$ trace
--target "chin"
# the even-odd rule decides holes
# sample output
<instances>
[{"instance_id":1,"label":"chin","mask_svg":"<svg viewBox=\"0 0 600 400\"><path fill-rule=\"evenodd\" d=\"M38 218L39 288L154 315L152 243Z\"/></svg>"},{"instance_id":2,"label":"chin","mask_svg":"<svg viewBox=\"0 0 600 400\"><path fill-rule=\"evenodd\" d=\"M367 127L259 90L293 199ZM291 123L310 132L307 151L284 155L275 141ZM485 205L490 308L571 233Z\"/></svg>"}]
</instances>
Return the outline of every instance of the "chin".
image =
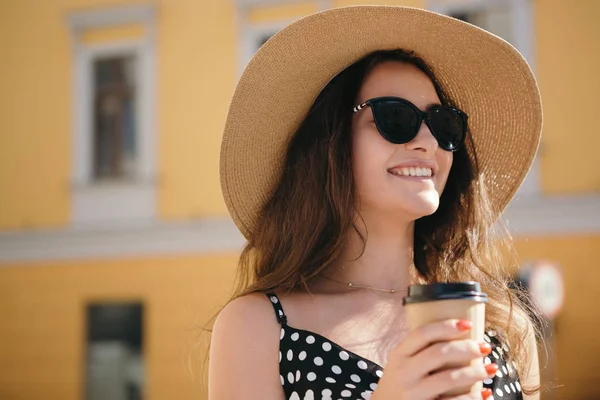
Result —
<instances>
[{"instance_id":1,"label":"chin","mask_svg":"<svg viewBox=\"0 0 600 400\"><path fill-rule=\"evenodd\" d=\"M436 193L435 198L423 198L415 199L409 202L403 202L403 204L399 205L401 210L406 213L413 216L415 220L423 217L431 215L435 213L439 207L439 198Z\"/></svg>"}]
</instances>

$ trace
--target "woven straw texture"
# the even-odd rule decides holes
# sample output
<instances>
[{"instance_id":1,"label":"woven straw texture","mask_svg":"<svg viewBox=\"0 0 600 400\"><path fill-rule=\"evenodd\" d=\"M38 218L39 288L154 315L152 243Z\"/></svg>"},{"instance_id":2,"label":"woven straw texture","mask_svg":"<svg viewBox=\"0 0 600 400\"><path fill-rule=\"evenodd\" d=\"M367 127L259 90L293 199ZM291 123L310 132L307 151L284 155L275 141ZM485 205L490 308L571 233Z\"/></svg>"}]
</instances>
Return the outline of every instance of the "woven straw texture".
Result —
<instances>
[{"instance_id":1,"label":"woven straw texture","mask_svg":"<svg viewBox=\"0 0 600 400\"><path fill-rule=\"evenodd\" d=\"M455 19L420 9L392 6L355 6L334 9L310 15L288 26L276 34L259 49L242 74L231 102L222 141L220 160L221 185L225 201L234 221L244 236L249 237L261 209L271 195L280 175L288 143L323 87L342 70L372 51L401 48L414 51L426 60L452 100L469 115L469 124L495 211L500 214L522 183L532 163L540 141L542 122L541 101L536 81L527 63L517 50L505 41L479 28Z\"/></svg>"}]
</instances>

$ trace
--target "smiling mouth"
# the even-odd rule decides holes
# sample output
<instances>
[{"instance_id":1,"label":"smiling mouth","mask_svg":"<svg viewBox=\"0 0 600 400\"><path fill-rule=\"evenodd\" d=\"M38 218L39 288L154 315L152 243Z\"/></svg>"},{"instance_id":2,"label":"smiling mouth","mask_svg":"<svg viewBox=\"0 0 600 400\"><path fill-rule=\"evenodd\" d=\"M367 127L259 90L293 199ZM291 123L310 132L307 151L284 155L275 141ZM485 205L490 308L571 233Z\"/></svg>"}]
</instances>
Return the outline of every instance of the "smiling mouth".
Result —
<instances>
[{"instance_id":1,"label":"smiling mouth","mask_svg":"<svg viewBox=\"0 0 600 400\"><path fill-rule=\"evenodd\" d=\"M402 177L432 177L433 173L432 169L428 168L414 167L405 167L401 168L397 168L389 171L391 174Z\"/></svg>"}]
</instances>

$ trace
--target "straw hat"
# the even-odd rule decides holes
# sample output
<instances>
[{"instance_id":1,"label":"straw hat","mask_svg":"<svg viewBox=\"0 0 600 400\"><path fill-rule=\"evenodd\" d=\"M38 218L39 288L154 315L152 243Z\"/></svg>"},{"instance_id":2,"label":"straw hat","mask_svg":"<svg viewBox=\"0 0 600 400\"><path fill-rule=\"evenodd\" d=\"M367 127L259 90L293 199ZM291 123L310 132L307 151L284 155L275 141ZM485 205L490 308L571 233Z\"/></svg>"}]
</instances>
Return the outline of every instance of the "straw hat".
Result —
<instances>
[{"instance_id":1,"label":"straw hat","mask_svg":"<svg viewBox=\"0 0 600 400\"><path fill-rule=\"evenodd\" d=\"M289 141L324 86L337 74L372 51L401 48L414 51L426 61L454 103L469 115L469 124L494 209L500 214L520 186L532 163L539 144L542 124L541 102L537 85L531 70L521 54L507 42L479 28L456 19L419 9L393 6L355 6L333 9L308 16L288 26L276 34L259 49L241 76L230 105L221 146L220 165L221 186L226 204L237 226L247 238L252 232L261 209L268 200L279 178Z\"/></svg>"}]
</instances>

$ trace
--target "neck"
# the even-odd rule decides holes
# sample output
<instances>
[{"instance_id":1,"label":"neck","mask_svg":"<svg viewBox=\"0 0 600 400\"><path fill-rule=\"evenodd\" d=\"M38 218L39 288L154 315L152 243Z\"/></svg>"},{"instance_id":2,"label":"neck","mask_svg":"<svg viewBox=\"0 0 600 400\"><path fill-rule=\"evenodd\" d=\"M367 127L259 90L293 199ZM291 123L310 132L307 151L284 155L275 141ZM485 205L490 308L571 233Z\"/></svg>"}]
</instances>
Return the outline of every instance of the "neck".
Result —
<instances>
[{"instance_id":1,"label":"neck","mask_svg":"<svg viewBox=\"0 0 600 400\"><path fill-rule=\"evenodd\" d=\"M402 221L386 219L369 219L363 214L364 225L359 220L358 229L366 240L363 253L363 243L357 232L353 230L349 232L345 242L345 249L338 263L326 271L326 275L338 281L346 283L350 282L355 285L375 287L382 289L392 289L404 291L411 282L411 273L413 269L414 221Z\"/></svg>"}]
</instances>

